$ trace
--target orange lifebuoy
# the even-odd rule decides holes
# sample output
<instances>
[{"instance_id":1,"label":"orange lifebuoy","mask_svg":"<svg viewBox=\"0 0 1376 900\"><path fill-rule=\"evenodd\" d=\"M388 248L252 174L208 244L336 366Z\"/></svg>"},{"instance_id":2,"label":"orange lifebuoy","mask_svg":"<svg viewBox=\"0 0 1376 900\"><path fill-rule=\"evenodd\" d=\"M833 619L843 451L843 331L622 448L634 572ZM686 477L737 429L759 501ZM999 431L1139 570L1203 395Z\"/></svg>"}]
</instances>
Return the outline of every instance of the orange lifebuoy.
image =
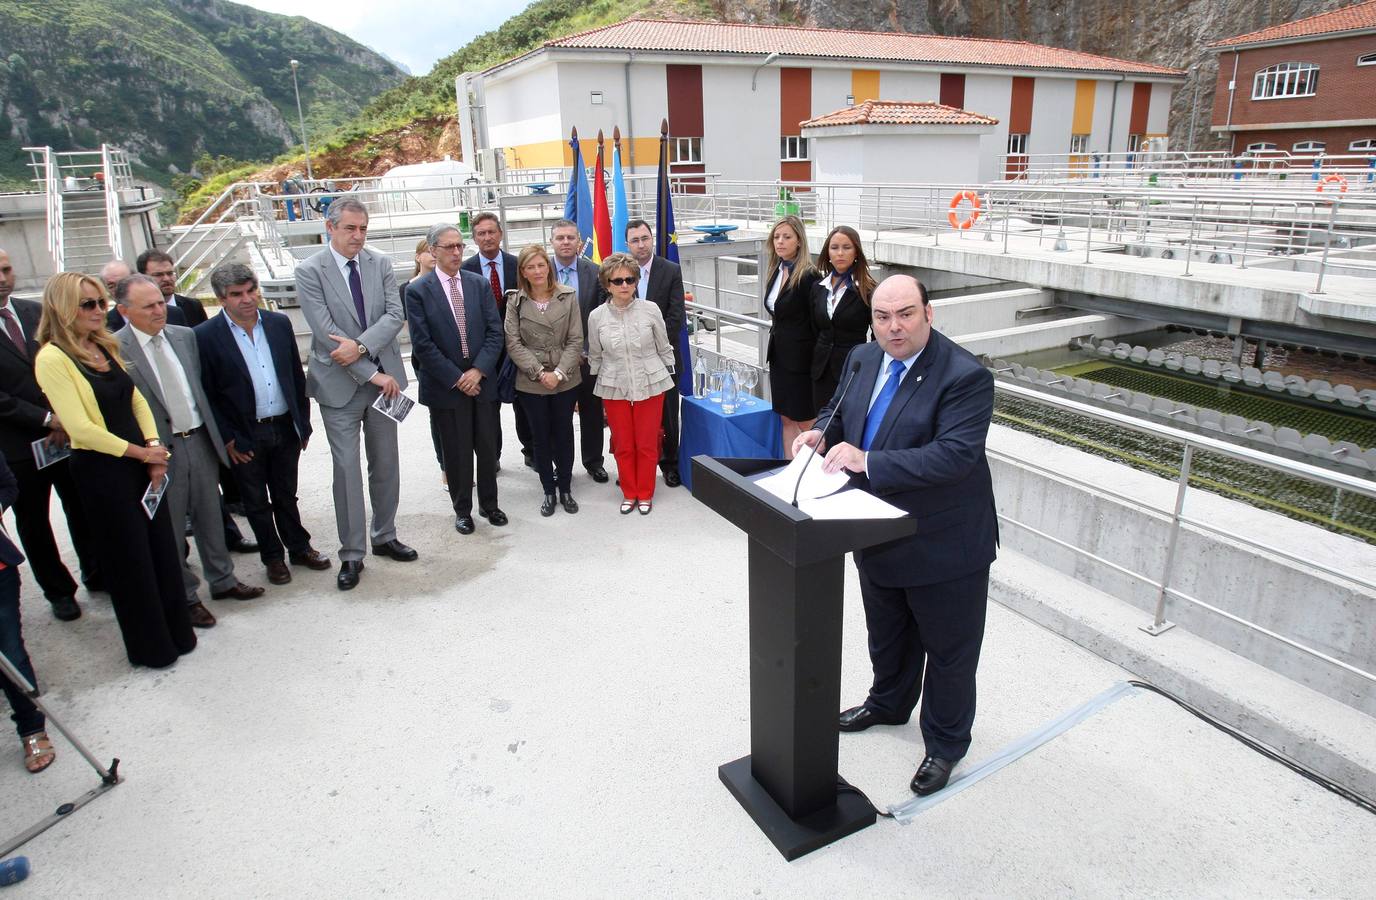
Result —
<instances>
[{"instance_id":1,"label":"orange lifebuoy","mask_svg":"<svg viewBox=\"0 0 1376 900\"><path fill-rule=\"evenodd\" d=\"M1348 189L1348 181L1343 177L1336 174L1329 174L1324 176L1316 187L1316 192L1320 193L1324 193L1324 186L1329 183L1334 183L1339 184L1339 193L1346 193Z\"/></svg>"},{"instance_id":2,"label":"orange lifebuoy","mask_svg":"<svg viewBox=\"0 0 1376 900\"><path fill-rule=\"evenodd\" d=\"M952 228L959 230L965 230L970 229L980 216L981 208L981 202L977 193L970 190L965 190L957 193L952 197L948 214L948 220ZM958 218L957 211L965 200L971 203L971 212L968 218Z\"/></svg>"}]
</instances>

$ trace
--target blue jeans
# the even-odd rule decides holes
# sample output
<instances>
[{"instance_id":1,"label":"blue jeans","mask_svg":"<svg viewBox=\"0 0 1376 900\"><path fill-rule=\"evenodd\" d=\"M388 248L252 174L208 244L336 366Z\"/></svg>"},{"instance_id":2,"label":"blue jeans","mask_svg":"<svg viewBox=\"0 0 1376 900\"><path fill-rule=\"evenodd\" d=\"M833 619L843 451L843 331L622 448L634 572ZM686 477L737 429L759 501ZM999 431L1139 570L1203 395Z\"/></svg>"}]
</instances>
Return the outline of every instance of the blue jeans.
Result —
<instances>
[{"instance_id":1,"label":"blue jeans","mask_svg":"<svg viewBox=\"0 0 1376 900\"><path fill-rule=\"evenodd\" d=\"M20 583L18 569L10 566L0 570L0 651L30 683L36 686L36 678L22 638L19 603ZM45 730L45 718L28 696L6 676L4 672L0 670L0 684L13 710L12 718L21 737Z\"/></svg>"}]
</instances>

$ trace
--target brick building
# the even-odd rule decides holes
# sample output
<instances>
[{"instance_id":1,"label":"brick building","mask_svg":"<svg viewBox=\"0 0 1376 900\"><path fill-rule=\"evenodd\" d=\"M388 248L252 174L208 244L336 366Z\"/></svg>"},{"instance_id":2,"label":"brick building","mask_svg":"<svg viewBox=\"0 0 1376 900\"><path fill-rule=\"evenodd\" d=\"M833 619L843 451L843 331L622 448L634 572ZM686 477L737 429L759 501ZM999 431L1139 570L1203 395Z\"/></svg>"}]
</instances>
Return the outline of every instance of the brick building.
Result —
<instances>
[{"instance_id":1,"label":"brick building","mask_svg":"<svg viewBox=\"0 0 1376 900\"><path fill-rule=\"evenodd\" d=\"M1317 155L1376 154L1376 0L1368 0L1341 9L1216 42L1209 47L1219 55L1219 70L1211 130L1230 138L1233 153L1284 152L1299 156Z\"/></svg>"}]
</instances>

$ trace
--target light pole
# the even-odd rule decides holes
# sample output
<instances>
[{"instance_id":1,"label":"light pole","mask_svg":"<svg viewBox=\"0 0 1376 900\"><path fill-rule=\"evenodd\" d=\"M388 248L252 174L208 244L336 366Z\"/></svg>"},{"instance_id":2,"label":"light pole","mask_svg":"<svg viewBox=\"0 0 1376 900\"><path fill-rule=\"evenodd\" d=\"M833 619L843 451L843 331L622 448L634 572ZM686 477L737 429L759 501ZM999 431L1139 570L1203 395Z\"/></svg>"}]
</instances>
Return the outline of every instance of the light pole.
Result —
<instances>
[{"instance_id":1,"label":"light pole","mask_svg":"<svg viewBox=\"0 0 1376 900\"><path fill-rule=\"evenodd\" d=\"M292 72L293 84L298 112L298 117L302 134L307 176L308 180L313 180L313 174L309 146L302 108L297 75L297 71L300 65L299 61L292 58L289 62Z\"/></svg>"}]
</instances>

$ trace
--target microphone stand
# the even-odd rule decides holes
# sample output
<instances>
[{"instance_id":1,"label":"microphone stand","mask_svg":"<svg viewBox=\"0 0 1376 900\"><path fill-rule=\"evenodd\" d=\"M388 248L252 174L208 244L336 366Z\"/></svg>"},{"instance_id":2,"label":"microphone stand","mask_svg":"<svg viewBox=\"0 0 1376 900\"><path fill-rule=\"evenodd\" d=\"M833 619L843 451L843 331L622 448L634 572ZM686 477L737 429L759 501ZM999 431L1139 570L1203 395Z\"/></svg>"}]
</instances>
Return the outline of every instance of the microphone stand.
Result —
<instances>
[{"instance_id":1,"label":"microphone stand","mask_svg":"<svg viewBox=\"0 0 1376 900\"><path fill-rule=\"evenodd\" d=\"M824 436L841 405L852 383L860 368L860 364L857 359L852 365L848 373L846 382L835 404L829 414L826 426L818 429ZM808 459L803 465L796 480L791 502L793 508L798 508L798 493L807 467L815 456L822 439L810 446Z\"/></svg>"}]
</instances>

